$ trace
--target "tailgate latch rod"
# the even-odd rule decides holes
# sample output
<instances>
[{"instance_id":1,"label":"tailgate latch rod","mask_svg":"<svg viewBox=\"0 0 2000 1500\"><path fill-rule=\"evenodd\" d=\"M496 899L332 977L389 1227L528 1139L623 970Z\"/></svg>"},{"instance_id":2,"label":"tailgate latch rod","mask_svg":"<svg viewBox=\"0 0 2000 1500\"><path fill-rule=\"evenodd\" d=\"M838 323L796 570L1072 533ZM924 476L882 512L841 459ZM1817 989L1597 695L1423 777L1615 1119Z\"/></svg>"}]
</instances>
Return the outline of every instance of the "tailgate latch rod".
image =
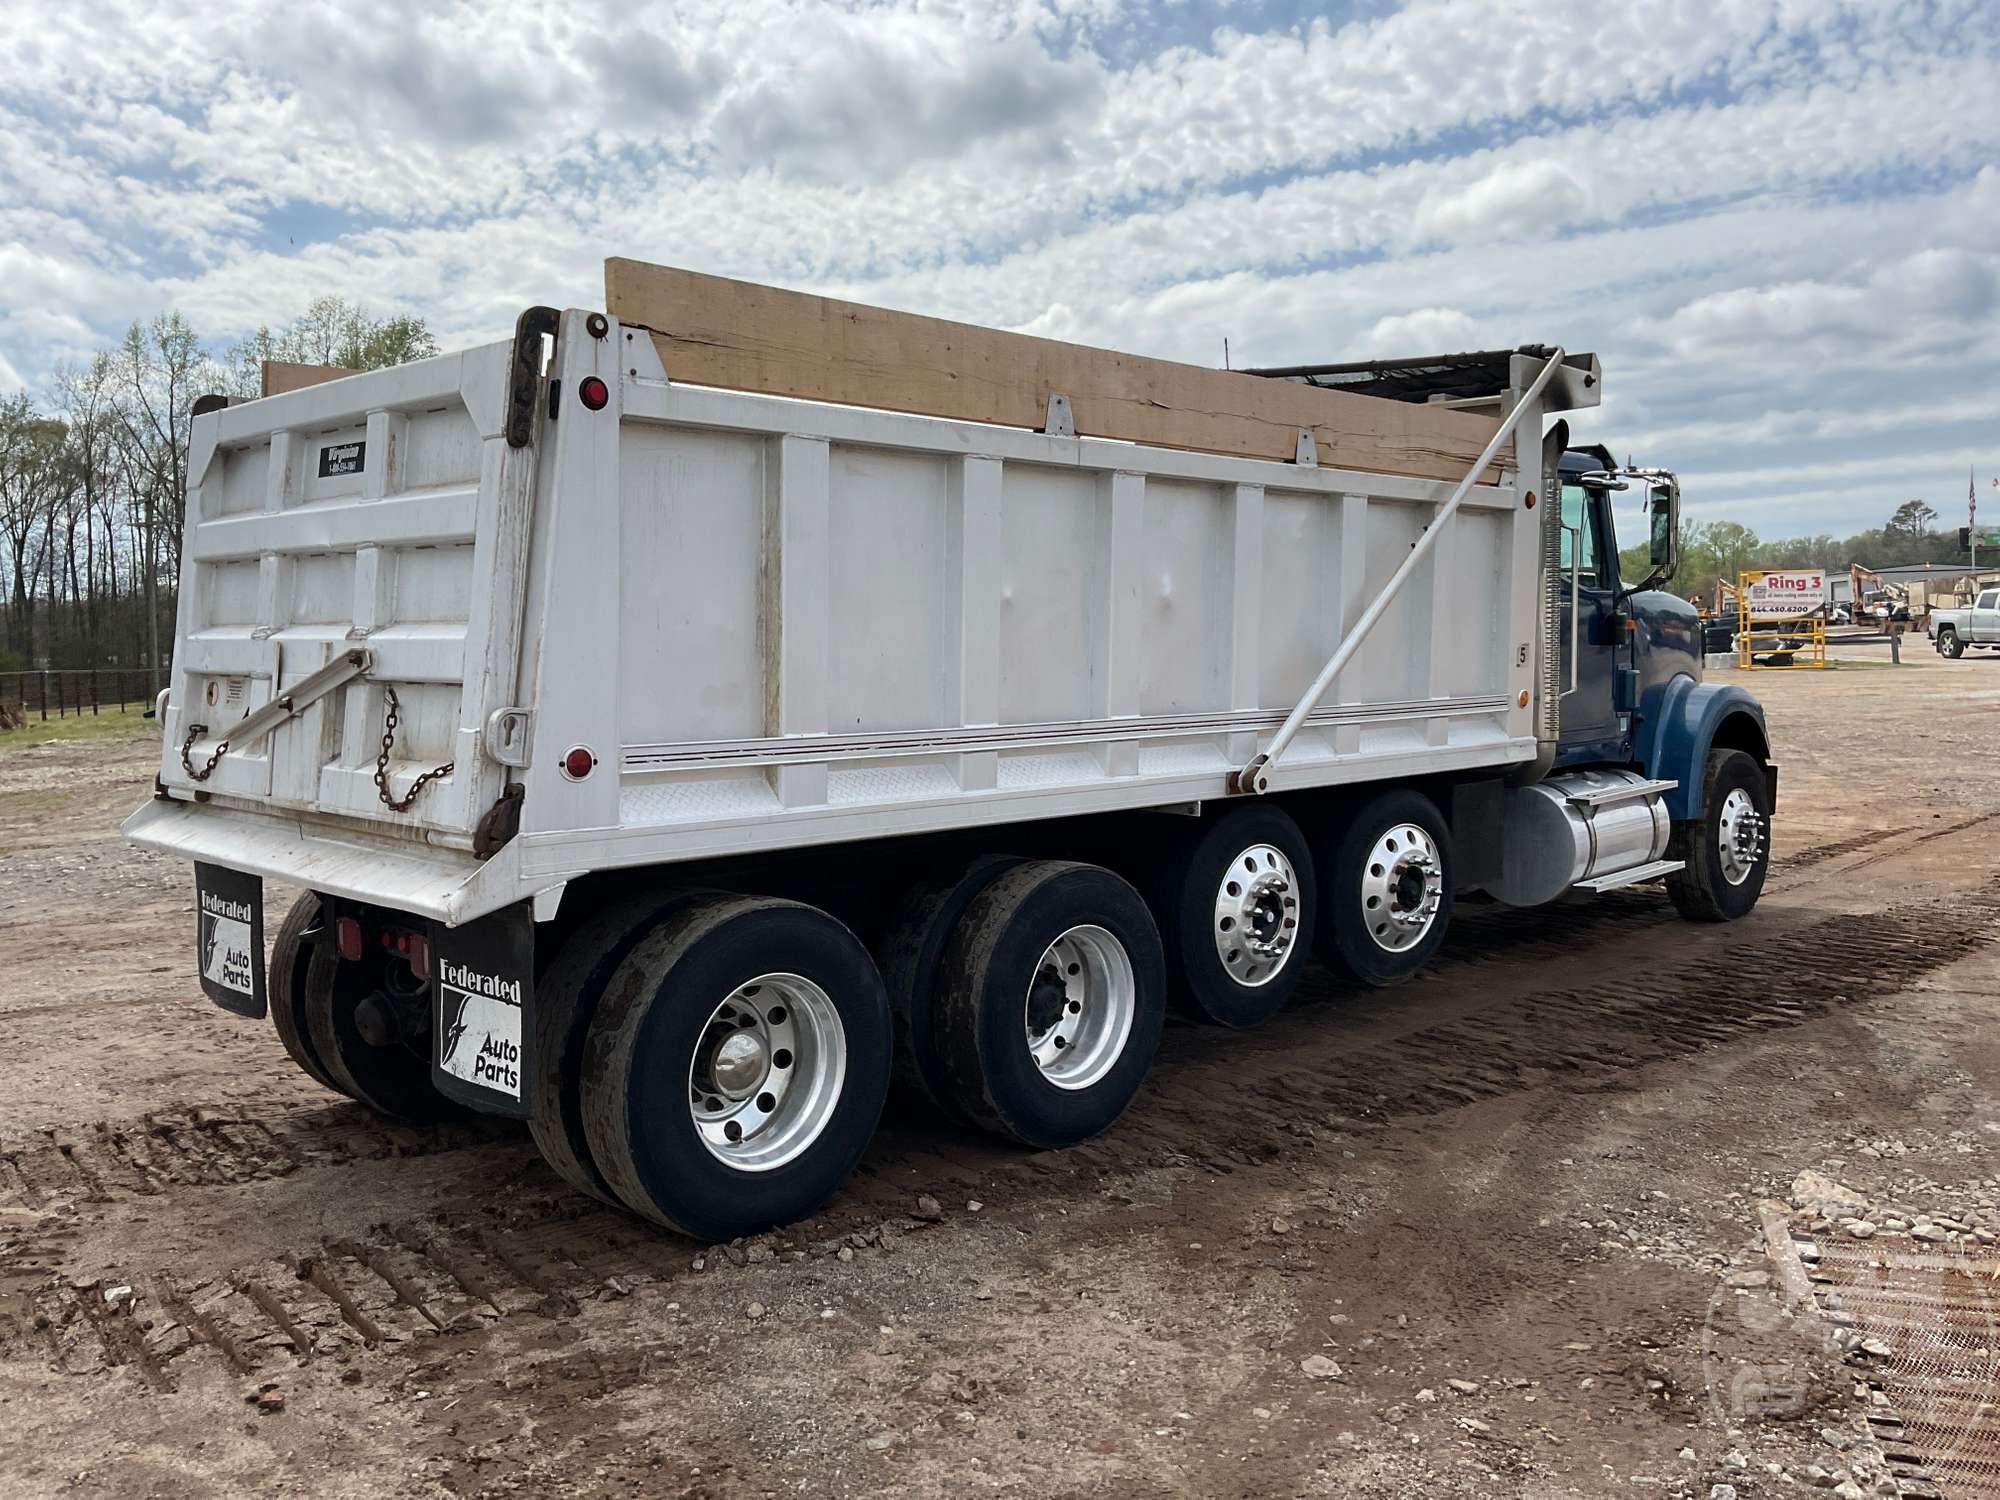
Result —
<instances>
[{"instance_id":1,"label":"tailgate latch rod","mask_svg":"<svg viewBox=\"0 0 2000 1500\"><path fill-rule=\"evenodd\" d=\"M233 747L240 750L261 739L323 697L366 673L372 666L372 654L364 648L352 648L258 709L249 712L216 746L200 770L193 763L191 752L197 740L208 732L207 724L190 723L180 756L187 774L198 783L209 779L224 754Z\"/></svg>"}]
</instances>

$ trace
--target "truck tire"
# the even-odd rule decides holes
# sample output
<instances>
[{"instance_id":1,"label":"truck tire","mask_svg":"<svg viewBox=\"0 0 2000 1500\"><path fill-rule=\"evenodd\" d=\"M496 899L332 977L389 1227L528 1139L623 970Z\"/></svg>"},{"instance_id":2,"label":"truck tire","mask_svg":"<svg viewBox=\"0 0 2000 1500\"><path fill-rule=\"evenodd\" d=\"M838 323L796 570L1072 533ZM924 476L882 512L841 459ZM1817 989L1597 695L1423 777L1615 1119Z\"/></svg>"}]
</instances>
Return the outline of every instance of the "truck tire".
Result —
<instances>
[{"instance_id":1,"label":"truck tire","mask_svg":"<svg viewBox=\"0 0 2000 1500\"><path fill-rule=\"evenodd\" d=\"M324 1065L313 1046L306 1009L307 977L314 951L324 935L319 922L320 902L316 893L306 892L294 902L275 935L268 971L270 1017L286 1052L309 1077L334 1093L345 1093Z\"/></svg>"},{"instance_id":2,"label":"truck tire","mask_svg":"<svg viewBox=\"0 0 2000 1500\"><path fill-rule=\"evenodd\" d=\"M1343 977L1367 987L1384 987L1405 981L1431 958L1443 942L1454 908L1455 857L1448 827L1437 806L1420 792L1401 788L1379 794L1345 816L1334 818L1322 829L1315 848L1320 879L1316 955Z\"/></svg>"},{"instance_id":3,"label":"truck tire","mask_svg":"<svg viewBox=\"0 0 2000 1500\"><path fill-rule=\"evenodd\" d=\"M430 1038L394 1038L378 1044L365 1037L359 1016L365 1003L383 982L388 963L374 950L356 962L341 961L333 942L311 943L311 956L306 968L303 1009L312 1046L336 1089L385 1117L411 1124L430 1124L469 1117L474 1111L442 1094L431 1082Z\"/></svg>"},{"instance_id":4,"label":"truck tire","mask_svg":"<svg viewBox=\"0 0 2000 1500\"><path fill-rule=\"evenodd\" d=\"M1938 633L1938 649L1945 657L1955 660L1963 656L1965 649L1965 645L1952 627L1944 627Z\"/></svg>"},{"instance_id":5,"label":"truck tire","mask_svg":"<svg viewBox=\"0 0 2000 1500\"><path fill-rule=\"evenodd\" d=\"M875 1129L887 1093L892 1030L885 988L872 958L845 925L815 908L772 897L717 896L692 900L637 942L607 983L588 1031L581 1075L582 1116L591 1156L620 1201L635 1213L699 1240L722 1241L805 1217L829 1200L853 1170Z\"/></svg>"},{"instance_id":6,"label":"truck tire","mask_svg":"<svg viewBox=\"0 0 2000 1500\"><path fill-rule=\"evenodd\" d=\"M946 948L967 905L1004 872L1021 861L1014 856L983 855L919 882L901 900L877 954L890 1001L896 1041L892 1075L892 1092L959 1123L969 1123L957 1103L956 1093L938 1045L937 993L940 965Z\"/></svg>"},{"instance_id":7,"label":"truck tire","mask_svg":"<svg viewBox=\"0 0 2000 1500\"><path fill-rule=\"evenodd\" d=\"M1684 861L1684 869L1666 876L1666 887L1676 908L1688 920L1706 922L1733 920L1747 914L1756 904L1768 873L1770 853L1769 825L1771 813L1768 778L1753 756L1737 749L1713 749L1705 760L1700 818L1674 824L1666 856Z\"/></svg>"},{"instance_id":8,"label":"truck tire","mask_svg":"<svg viewBox=\"0 0 2000 1500\"><path fill-rule=\"evenodd\" d=\"M624 1206L593 1159L584 1125L580 1082L589 1028L606 984L636 945L695 896L720 894L650 890L618 899L597 910L564 938L536 985L533 1009L533 1045L528 1079L529 1133L549 1166L569 1185L616 1208Z\"/></svg>"},{"instance_id":9,"label":"truck tire","mask_svg":"<svg viewBox=\"0 0 2000 1500\"><path fill-rule=\"evenodd\" d=\"M1143 1081L1158 1046L1166 1011L1165 962L1157 929L1144 901L1128 882L1102 867L1062 861L1027 861L1004 871L968 904L945 952L938 989L939 1046L958 1105L974 1124L1005 1139L1044 1149L1071 1145L1103 1132L1125 1111Z\"/></svg>"},{"instance_id":10,"label":"truck tire","mask_svg":"<svg viewBox=\"0 0 2000 1500\"><path fill-rule=\"evenodd\" d=\"M1194 1020L1235 1029L1257 1026L1284 1006L1302 978L1315 916L1313 865L1304 835L1290 815L1273 805L1239 806L1210 821L1190 822L1157 851L1146 893L1164 943L1171 1005Z\"/></svg>"}]
</instances>

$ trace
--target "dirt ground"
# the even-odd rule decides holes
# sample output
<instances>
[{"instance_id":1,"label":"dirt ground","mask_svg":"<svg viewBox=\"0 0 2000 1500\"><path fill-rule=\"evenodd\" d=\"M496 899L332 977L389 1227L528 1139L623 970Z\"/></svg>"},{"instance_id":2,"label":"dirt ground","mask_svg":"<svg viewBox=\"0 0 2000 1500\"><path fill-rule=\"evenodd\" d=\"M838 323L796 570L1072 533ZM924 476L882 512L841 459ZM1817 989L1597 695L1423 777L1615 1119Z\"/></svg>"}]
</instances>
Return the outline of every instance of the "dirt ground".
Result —
<instances>
[{"instance_id":1,"label":"dirt ground","mask_svg":"<svg viewBox=\"0 0 2000 1500\"><path fill-rule=\"evenodd\" d=\"M1068 1153L1027 1154L902 1118L889 1121L856 1180L818 1220L753 1242L704 1252L566 1191L512 1126L389 1129L295 1073L269 1029L206 1004L192 976L190 871L119 843L116 822L149 791L153 746L138 735L0 748L0 1483L10 1495L964 1494L1715 1496L1930 1493L1876 1443L1897 1392L1785 1297L1792 1235L1828 1231L1841 1214L1771 1210L1809 1169L1900 1210L1968 1254L1991 1242L2000 1169L2000 903L1993 850L2000 823L2000 656L1943 663L1919 645L1897 671L1875 647L1865 668L1737 676L1766 700L1782 774L1774 872L1759 910L1726 929L1683 924L1655 887L1524 913L1468 903L1439 964L1404 989L1353 996L1316 970L1299 1004L1253 1035L1171 1029L1152 1083L1109 1137Z\"/></svg>"}]
</instances>

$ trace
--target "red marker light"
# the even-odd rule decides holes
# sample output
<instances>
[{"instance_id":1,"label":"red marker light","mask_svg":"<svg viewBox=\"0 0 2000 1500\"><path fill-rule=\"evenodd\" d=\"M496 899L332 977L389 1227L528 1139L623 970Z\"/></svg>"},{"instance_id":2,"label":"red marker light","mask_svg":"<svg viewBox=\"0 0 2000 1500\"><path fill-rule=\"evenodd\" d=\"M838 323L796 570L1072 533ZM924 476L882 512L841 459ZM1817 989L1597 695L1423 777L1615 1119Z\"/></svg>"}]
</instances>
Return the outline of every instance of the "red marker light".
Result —
<instances>
[{"instance_id":1,"label":"red marker light","mask_svg":"<svg viewBox=\"0 0 2000 1500\"><path fill-rule=\"evenodd\" d=\"M600 377L589 376L582 379L578 386L578 397L582 405L588 410L595 411L601 410L607 405L609 398L608 386Z\"/></svg>"},{"instance_id":2,"label":"red marker light","mask_svg":"<svg viewBox=\"0 0 2000 1500\"><path fill-rule=\"evenodd\" d=\"M585 747L579 746L570 750L564 758L563 769L566 776L573 780L582 780L589 774L596 764L596 759L592 752Z\"/></svg>"},{"instance_id":3,"label":"red marker light","mask_svg":"<svg viewBox=\"0 0 2000 1500\"><path fill-rule=\"evenodd\" d=\"M344 961L357 962L363 957L363 935L360 922L354 917L341 917L335 922L337 955Z\"/></svg>"}]
</instances>

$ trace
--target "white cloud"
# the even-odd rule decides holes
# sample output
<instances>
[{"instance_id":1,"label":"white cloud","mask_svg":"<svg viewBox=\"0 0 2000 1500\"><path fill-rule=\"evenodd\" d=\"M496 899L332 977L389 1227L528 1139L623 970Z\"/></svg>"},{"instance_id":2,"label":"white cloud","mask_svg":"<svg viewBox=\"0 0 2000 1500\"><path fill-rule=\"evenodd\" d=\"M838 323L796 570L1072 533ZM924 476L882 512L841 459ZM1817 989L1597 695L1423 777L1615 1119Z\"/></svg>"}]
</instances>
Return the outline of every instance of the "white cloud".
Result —
<instances>
[{"instance_id":1,"label":"white cloud","mask_svg":"<svg viewBox=\"0 0 2000 1500\"><path fill-rule=\"evenodd\" d=\"M1465 352L1477 347L1478 325L1472 317L1456 308L1426 307L1408 313L1381 318L1362 336L1357 353L1366 356L1389 357L1400 354Z\"/></svg>"},{"instance_id":2,"label":"white cloud","mask_svg":"<svg viewBox=\"0 0 2000 1500\"><path fill-rule=\"evenodd\" d=\"M1606 404L1590 425L1659 445L1648 457L1727 474L1964 447L1980 424L1964 393L1993 387L2000 178L2000 30L1989 0L1725 0L1604 6L1595 0L1415 1L1350 23L1268 27L1219 0L1190 0L1185 16L1214 28L1200 44L1147 43L1158 17L1115 0L742 1L727 7L649 0L472 0L433 14L384 0L207 0L199 22L139 0L64 7L23 0L0 10L0 53L17 59L0 90L0 356L33 385L60 359L171 301L220 338L281 318L328 290L427 318L448 342L500 336L526 302L598 303L600 258L625 253L1203 362L1278 363L1556 339L1606 356ZM1830 530L1869 507L1874 471L1822 490Z\"/></svg>"},{"instance_id":3,"label":"white cloud","mask_svg":"<svg viewBox=\"0 0 2000 1500\"><path fill-rule=\"evenodd\" d=\"M1946 353L1992 338L1991 317L2000 298L2000 254L1983 255L1963 248L1926 248L1877 269L1855 282L1803 281L1737 288L1697 298L1644 330L1685 361L1729 359L1785 347L1799 357L1896 360L1910 355Z\"/></svg>"},{"instance_id":4,"label":"white cloud","mask_svg":"<svg viewBox=\"0 0 2000 1500\"><path fill-rule=\"evenodd\" d=\"M1477 180L1462 187L1429 191L1418 204L1413 224L1420 239L1454 241L1465 239L1510 240L1545 237L1584 218L1591 207L1588 188L1562 164L1551 160L1502 161Z\"/></svg>"}]
</instances>

